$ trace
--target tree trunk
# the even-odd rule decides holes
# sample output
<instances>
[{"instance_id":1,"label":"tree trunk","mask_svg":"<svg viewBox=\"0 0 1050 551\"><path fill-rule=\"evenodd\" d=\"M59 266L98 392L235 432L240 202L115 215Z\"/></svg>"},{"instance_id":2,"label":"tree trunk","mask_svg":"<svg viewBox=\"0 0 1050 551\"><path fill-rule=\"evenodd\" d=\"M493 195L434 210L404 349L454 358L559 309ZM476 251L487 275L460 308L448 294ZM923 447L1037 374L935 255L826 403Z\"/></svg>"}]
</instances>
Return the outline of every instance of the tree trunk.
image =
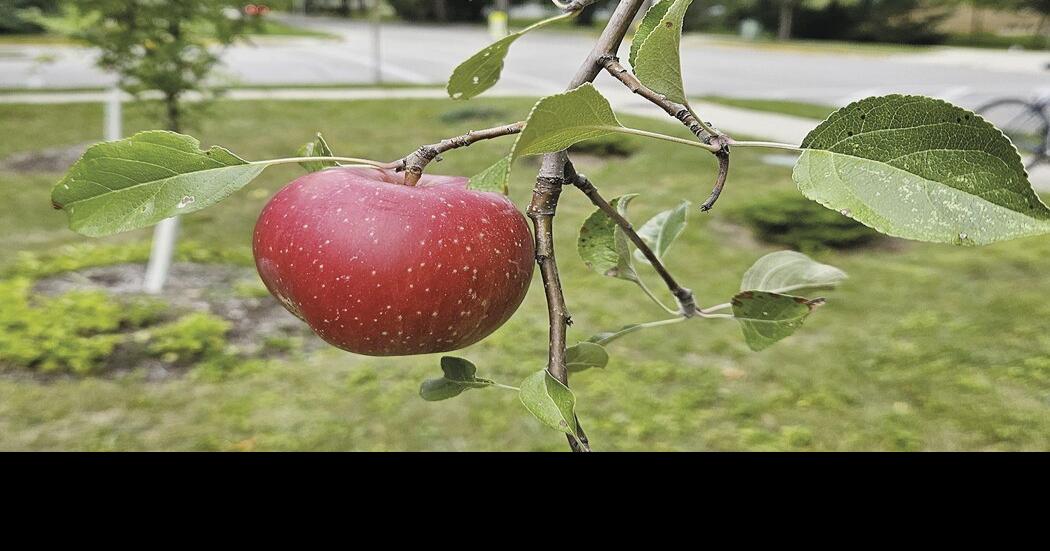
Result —
<instances>
[{"instance_id":1,"label":"tree trunk","mask_svg":"<svg viewBox=\"0 0 1050 551\"><path fill-rule=\"evenodd\" d=\"M790 40L792 33L792 28L795 5L795 0L781 0L780 4L779 15L778 40Z\"/></svg>"},{"instance_id":2,"label":"tree trunk","mask_svg":"<svg viewBox=\"0 0 1050 551\"><path fill-rule=\"evenodd\" d=\"M181 118L182 114L179 102L179 98L178 94L166 94L164 100L166 125L168 130L181 133Z\"/></svg>"},{"instance_id":3,"label":"tree trunk","mask_svg":"<svg viewBox=\"0 0 1050 551\"><path fill-rule=\"evenodd\" d=\"M434 6L435 20L444 22L448 21L448 17L447 0L434 0Z\"/></svg>"}]
</instances>

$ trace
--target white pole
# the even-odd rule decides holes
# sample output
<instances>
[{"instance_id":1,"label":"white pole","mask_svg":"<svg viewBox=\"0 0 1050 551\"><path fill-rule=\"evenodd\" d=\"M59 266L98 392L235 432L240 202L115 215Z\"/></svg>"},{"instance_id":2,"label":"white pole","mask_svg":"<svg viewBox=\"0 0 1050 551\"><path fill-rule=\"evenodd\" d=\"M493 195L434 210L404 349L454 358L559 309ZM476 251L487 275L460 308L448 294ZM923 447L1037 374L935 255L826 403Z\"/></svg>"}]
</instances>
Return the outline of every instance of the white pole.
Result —
<instances>
[{"instance_id":1,"label":"white pole","mask_svg":"<svg viewBox=\"0 0 1050 551\"><path fill-rule=\"evenodd\" d=\"M373 79L375 84L381 84L383 79L382 72L381 43L381 17L380 2L377 0L373 3L371 18L372 44L373 64Z\"/></svg>"},{"instance_id":2,"label":"white pole","mask_svg":"<svg viewBox=\"0 0 1050 551\"><path fill-rule=\"evenodd\" d=\"M162 291L167 279L174 254L179 225L179 220L176 216L161 221L155 226L150 256L145 275L143 288L146 293L153 294L158 294Z\"/></svg>"},{"instance_id":3,"label":"white pole","mask_svg":"<svg viewBox=\"0 0 1050 551\"><path fill-rule=\"evenodd\" d=\"M105 122L104 137L105 141L112 141L119 140L123 137L122 126L122 90L118 87L114 86L111 90L104 107L104 118Z\"/></svg>"},{"instance_id":4,"label":"white pole","mask_svg":"<svg viewBox=\"0 0 1050 551\"><path fill-rule=\"evenodd\" d=\"M157 294L161 293L168 277L175 249L179 224L179 220L176 216L161 221L155 226L149 259L146 269L143 285L143 291L149 294ZM121 95L120 90L116 90L110 102L114 107L107 108L107 140L120 139L120 99ZM108 115L114 112L118 114L115 118Z\"/></svg>"}]
</instances>

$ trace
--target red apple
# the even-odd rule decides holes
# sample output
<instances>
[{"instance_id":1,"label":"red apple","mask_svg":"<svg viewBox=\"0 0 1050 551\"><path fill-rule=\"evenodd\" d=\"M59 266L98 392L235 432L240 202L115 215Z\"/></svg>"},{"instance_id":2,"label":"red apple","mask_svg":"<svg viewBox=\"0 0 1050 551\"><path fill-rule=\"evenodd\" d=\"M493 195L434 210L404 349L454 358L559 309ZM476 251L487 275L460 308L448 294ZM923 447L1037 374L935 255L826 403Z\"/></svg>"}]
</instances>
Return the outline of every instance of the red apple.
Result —
<instances>
[{"instance_id":1,"label":"red apple","mask_svg":"<svg viewBox=\"0 0 1050 551\"><path fill-rule=\"evenodd\" d=\"M291 312L306 322L321 338L338 347L356 353L377 356L435 353L458 349L481 340L507 321L524 299L533 273L534 245L525 218L504 195L467 189L468 178L424 175L416 186L405 185L403 174L370 168L333 168L302 176L279 191L264 208L254 230L253 248L258 272L270 292Z\"/></svg>"}]
</instances>

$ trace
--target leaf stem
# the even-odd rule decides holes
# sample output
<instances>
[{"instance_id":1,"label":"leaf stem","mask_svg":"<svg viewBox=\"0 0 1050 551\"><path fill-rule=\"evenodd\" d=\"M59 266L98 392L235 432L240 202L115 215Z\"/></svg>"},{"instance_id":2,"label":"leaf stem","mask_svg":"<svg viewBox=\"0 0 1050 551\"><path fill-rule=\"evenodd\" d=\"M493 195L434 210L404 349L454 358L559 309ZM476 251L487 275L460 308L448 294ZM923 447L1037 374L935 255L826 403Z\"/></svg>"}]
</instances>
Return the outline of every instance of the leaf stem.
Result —
<instances>
[{"instance_id":1,"label":"leaf stem","mask_svg":"<svg viewBox=\"0 0 1050 551\"><path fill-rule=\"evenodd\" d=\"M640 278L635 280L635 282L648 297L655 303L662 308L668 313L674 315L679 313L666 306L651 290Z\"/></svg>"},{"instance_id":2,"label":"leaf stem","mask_svg":"<svg viewBox=\"0 0 1050 551\"><path fill-rule=\"evenodd\" d=\"M636 135L666 141L704 149L713 153L718 152L721 148L718 146L681 138L644 130L627 127L603 126L602 129L620 133Z\"/></svg>"},{"instance_id":3,"label":"leaf stem","mask_svg":"<svg viewBox=\"0 0 1050 551\"><path fill-rule=\"evenodd\" d=\"M354 163L361 165L365 165L376 168L387 169L392 169L396 167L396 163L387 163L366 159L347 157L336 157L332 156L324 157L299 157L275 159L260 161L253 161L249 164L275 165L304 162L323 161L330 161Z\"/></svg>"},{"instance_id":4,"label":"leaf stem","mask_svg":"<svg viewBox=\"0 0 1050 551\"><path fill-rule=\"evenodd\" d=\"M598 341L591 341L603 346L623 336L644 329L668 325L679 323L687 320L688 318L680 316L679 317L643 323L627 326Z\"/></svg>"},{"instance_id":5,"label":"leaf stem","mask_svg":"<svg viewBox=\"0 0 1050 551\"><path fill-rule=\"evenodd\" d=\"M493 386L500 388L511 390L518 392L520 392L520 388L509 385L493 382L492 385Z\"/></svg>"},{"instance_id":6,"label":"leaf stem","mask_svg":"<svg viewBox=\"0 0 1050 551\"><path fill-rule=\"evenodd\" d=\"M767 148L781 149L795 151L801 151L805 150L801 146L776 142L756 141L732 141L730 145L733 147L744 147Z\"/></svg>"}]
</instances>

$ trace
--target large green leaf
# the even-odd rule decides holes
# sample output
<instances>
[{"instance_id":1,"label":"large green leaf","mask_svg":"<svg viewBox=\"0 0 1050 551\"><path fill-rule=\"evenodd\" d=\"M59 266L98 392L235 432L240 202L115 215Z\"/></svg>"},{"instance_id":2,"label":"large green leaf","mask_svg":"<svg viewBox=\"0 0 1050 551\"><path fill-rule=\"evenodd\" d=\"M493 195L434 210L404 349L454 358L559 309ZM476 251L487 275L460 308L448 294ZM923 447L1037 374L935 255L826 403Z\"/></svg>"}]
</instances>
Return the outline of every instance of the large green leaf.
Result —
<instances>
[{"instance_id":1,"label":"large green leaf","mask_svg":"<svg viewBox=\"0 0 1050 551\"><path fill-rule=\"evenodd\" d=\"M693 0L665 0L661 3L671 3L659 21L638 48L632 64L635 74L642 83L656 92L664 95L668 100L683 104L687 102L682 80L680 56L681 33L685 14Z\"/></svg>"},{"instance_id":2,"label":"large green leaf","mask_svg":"<svg viewBox=\"0 0 1050 551\"><path fill-rule=\"evenodd\" d=\"M609 357L607 352L603 346L586 340L566 349L566 366L569 372L577 372L592 368L604 368L608 363Z\"/></svg>"},{"instance_id":3,"label":"large green leaf","mask_svg":"<svg viewBox=\"0 0 1050 551\"><path fill-rule=\"evenodd\" d=\"M645 223L637 232L639 236L650 248L661 261L671 245L681 234L685 230L687 213L690 205L689 201L683 201L676 208L667 210L657 214ZM648 264L649 262L639 250L634 250L635 260Z\"/></svg>"},{"instance_id":4,"label":"large green leaf","mask_svg":"<svg viewBox=\"0 0 1050 551\"><path fill-rule=\"evenodd\" d=\"M463 100L471 99L489 89L499 81L504 64L504 60L511 45L519 38L531 31L542 27L559 20L565 19L568 15L561 15L544 20L528 27L518 32L513 33L491 44L472 56L456 67L447 84L447 92L452 99Z\"/></svg>"},{"instance_id":5,"label":"large green leaf","mask_svg":"<svg viewBox=\"0 0 1050 551\"><path fill-rule=\"evenodd\" d=\"M53 205L67 212L71 229L88 236L101 236L148 226L167 218L200 210L225 198L251 181L267 166L263 163L250 163L218 146L201 151L199 142L192 137L165 131L148 131L119 141L103 143L91 146L52 190Z\"/></svg>"},{"instance_id":6,"label":"large green leaf","mask_svg":"<svg viewBox=\"0 0 1050 551\"><path fill-rule=\"evenodd\" d=\"M440 378L427 380L422 383L419 393L424 400L431 401L439 401L454 397L471 388L480 388L493 385L493 381L476 377L476 365L462 358L446 356L441 358L440 363L444 376Z\"/></svg>"},{"instance_id":7,"label":"large green leaf","mask_svg":"<svg viewBox=\"0 0 1050 551\"><path fill-rule=\"evenodd\" d=\"M833 287L847 278L845 272L832 266L814 261L804 254L792 251L780 251L764 255L744 273L740 287L741 291L765 291L777 293L789 293L801 290Z\"/></svg>"},{"instance_id":8,"label":"large green leaf","mask_svg":"<svg viewBox=\"0 0 1050 551\"><path fill-rule=\"evenodd\" d=\"M597 210L586 219L579 232L578 243L578 253L590 268L603 275L638 282L638 277L632 265L628 238L613 219L600 210ZM621 215L625 215L628 204L638 194L629 194L612 199L610 203Z\"/></svg>"},{"instance_id":9,"label":"large green leaf","mask_svg":"<svg viewBox=\"0 0 1050 551\"><path fill-rule=\"evenodd\" d=\"M752 350L759 351L792 334L802 325L805 319L814 308L824 303L822 299L809 300L800 297L761 291L745 291L734 296L731 302L734 317L740 322L746 342Z\"/></svg>"},{"instance_id":10,"label":"large green leaf","mask_svg":"<svg viewBox=\"0 0 1050 551\"><path fill-rule=\"evenodd\" d=\"M918 96L892 95L861 100L837 111L808 135L801 145L805 150L796 164L793 178L804 195L886 234L923 241L975 245L1050 232L1050 211L1034 193L1016 149L1001 131L971 112L939 100Z\"/></svg>"},{"instance_id":11,"label":"large green leaf","mask_svg":"<svg viewBox=\"0 0 1050 551\"><path fill-rule=\"evenodd\" d=\"M526 120L525 129L517 136L508 159L500 161L472 179L471 187L488 190L505 190L513 162L521 156L535 155L560 151L578 142L604 136L622 128L609 103L589 82L571 91L542 98L535 104Z\"/></svg>"},{"instance_id":12,"label":"large green leaf","mask_svg":"<svg viewBox=\"0 0 1050 551\"><path fill-rule=\"evenodd\" d=\"M636 65L637 53L643 43L657 26L669 9L673 2L669 0L657 0L647 11L637 29L632 39L629 56L629 62L633 69Z\"/></svg>"},{"instance_id":13,"label":"large green leaf","mask_svg":"<svg viewBox=\"0 0 1050 551\"><path fill-rule=\"evenodd\" d=\"M545 369L535 373L527 378L521 383L519 395L521 401L528 411L546 425L554 429L576 437L578 436L576 418L574 410L575 404L575 397L571 390L553 377Z\"/></svg>"},{"instance_id":14,"label":"large green leaf","mask_svg":"<svg viewBox=\"0 0 1050 551\"><path fill-rule=\"evenodd\" d=\"M297 152L299 157L334 157L332 151L323 137L321 133L317 133L314 141L303 144ZM309 172L316 172L327 168L339 166L339 162L328 160L324 161L304 161L299 163L303 168Z\"/></svg>"},{"instance_id":15,"label":"large green leaf","mask_svg":"<svg viewBox=\"0 0 1050 551\"><path fill-rule=\"evenodd\" d=\"M584 140L598 138L614 132L622 126L616 117L609 103L592 84L586 83L568 92L544 97L535 104L526 122L526 126L516 139L513 154L514 158L560 151Z\"/></svg>"}]
</instances>

